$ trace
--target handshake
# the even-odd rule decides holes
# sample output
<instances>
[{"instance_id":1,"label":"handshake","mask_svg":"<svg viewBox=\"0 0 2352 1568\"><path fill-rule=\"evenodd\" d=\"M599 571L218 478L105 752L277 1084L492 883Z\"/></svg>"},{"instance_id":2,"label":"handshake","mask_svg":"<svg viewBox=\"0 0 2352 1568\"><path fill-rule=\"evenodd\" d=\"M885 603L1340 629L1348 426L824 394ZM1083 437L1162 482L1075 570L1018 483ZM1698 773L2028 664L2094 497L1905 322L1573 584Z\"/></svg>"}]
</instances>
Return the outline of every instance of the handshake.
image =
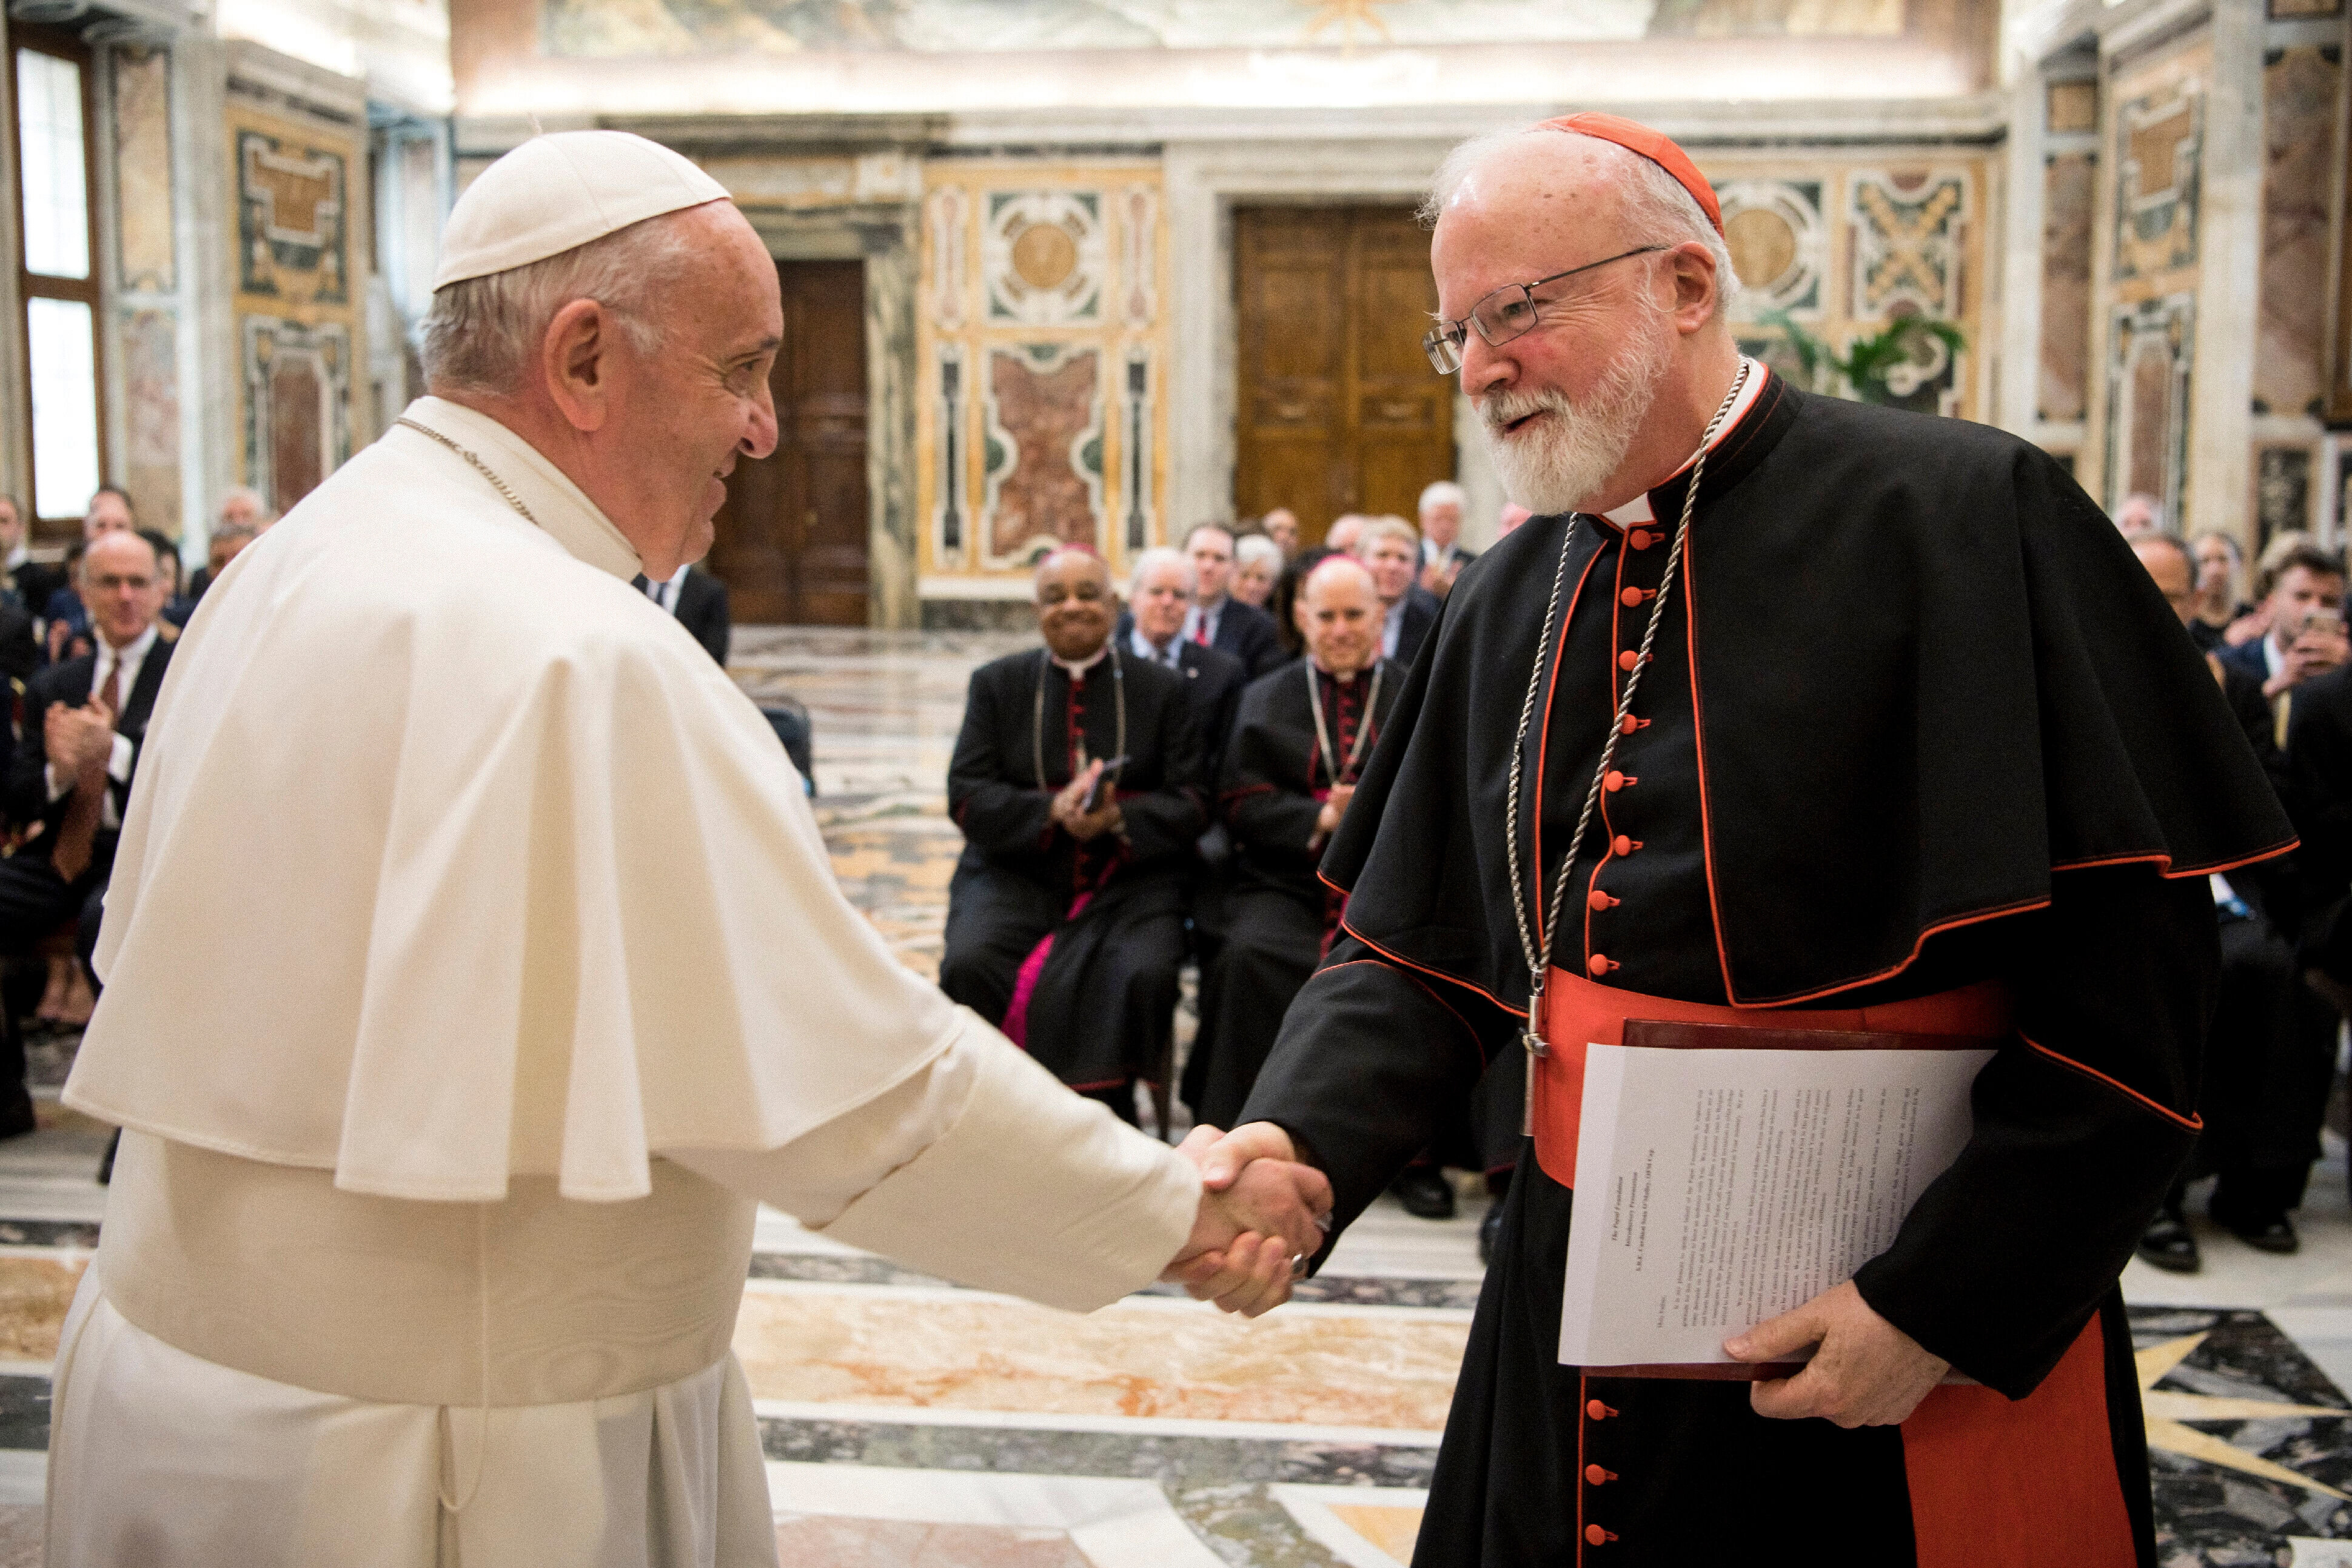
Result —
<instances>
[{"instance_id":1,"label":"handshake","mask_svg":"<svg viewBox=\"0 0 2352 1568\"><path fill-rule=\"evenodd\" d=\"M1223 1134L1213 1126L1197 1126L1178 1148L1201 1169L1204 1189L1194 1226L1183 1250L1160 1278L1182 1285L1195 1299L1214 1300L1223 1310L1255 1317L1288 1300L1293 1283L1326 1240L1333 1201L1328 1182L1320 1172L1298 1161L1291 1137L1275 1123L1259 1121Z\"/></svg>"}]
</instances>

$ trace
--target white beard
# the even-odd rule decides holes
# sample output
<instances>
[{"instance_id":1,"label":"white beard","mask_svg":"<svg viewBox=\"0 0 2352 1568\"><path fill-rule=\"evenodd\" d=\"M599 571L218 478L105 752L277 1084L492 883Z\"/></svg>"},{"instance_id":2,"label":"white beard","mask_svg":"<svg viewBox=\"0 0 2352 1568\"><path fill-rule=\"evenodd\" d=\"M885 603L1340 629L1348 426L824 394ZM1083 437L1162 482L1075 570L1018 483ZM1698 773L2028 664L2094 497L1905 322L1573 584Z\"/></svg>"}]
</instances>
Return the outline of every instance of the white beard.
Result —
<instances>
[{"instance_id":1,"label":"white beard","mask_svg":"<svg viewBox=\"0 0 2352 1568\"><path fill-rule=\"evenodd\" d=\"M1622 464L1670 365L1674 337L1662 319L1654 330L1633 336L1608 363L1589 395L1578 405L1553 388L1533 393L1495 392L1479 405L1482 428L1507 496L1539 517L1579 510L1595 498ZM1516 436L1504 435L1505 426L1540 410L1548 416Z\"/></svg>"}]
</instances>

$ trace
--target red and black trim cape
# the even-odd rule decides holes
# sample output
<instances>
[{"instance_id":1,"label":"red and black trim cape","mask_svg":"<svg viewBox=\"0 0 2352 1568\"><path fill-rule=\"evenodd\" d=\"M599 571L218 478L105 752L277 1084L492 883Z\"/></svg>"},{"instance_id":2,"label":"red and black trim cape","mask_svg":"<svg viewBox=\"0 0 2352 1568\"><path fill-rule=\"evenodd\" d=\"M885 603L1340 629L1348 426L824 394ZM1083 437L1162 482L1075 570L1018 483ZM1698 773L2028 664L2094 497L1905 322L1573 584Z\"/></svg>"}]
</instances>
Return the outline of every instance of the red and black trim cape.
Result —
<instances>
[{"instance_id":1,"label":"red and black trim cape","mask_svg":"<svg viewBox=\"0 0 2352 1568\"><path fill-rule=\"evenodd\" d=\"M1605 956L1608 985L1696 1003L1855 1006L1998 977L2013 992L2021 1035L1979 1078L1973 1142L1856 1282L1876 1310L1989 1388L2018 1400L2087 1353L2105 1396L2087 1430L2052 1431L2052 1464L2094 1447L2116 1524L2112 1562L2148 1561L2152 1547L2136 1384L2115 1279L2193 1138L2200 1057L2219 960L2206 873L2280 852L2294 835L2202 661L2115 529L2048 456L1994 429L1799 394L1775 378L1709 458L1687 553L1616 764L1628 777L1580 857L1554 961L1571 970ZM1296 1002L1243 1116L1288 1126L1332 1176L1343 1222L1360 1212L1494 1059L1513 1053L1528 987L1512 915L1504 827L1513 736L1564 541L1569 551L1556 668L1524 757L1540 803L1523 827L1531 905L1549 891L1613 710L1620 659L1638 645L1684 489L1680 479L1654 491L1648 530L1559 516L1528 522L1464 572L1322 868L1349 897L1343 940ZM1464 1365L1416 1563L1686 1562L1724 1546L1801 1539L1819 1562L2012 1563L1992 1540L1918 1540L1930 1501L1906 1475L1903 1430L1760 1421L1736 1384L1599 1382L1555 1363L1559 1300L1572 1195L1523 1158Z\"/></svg>"}]
</instances>

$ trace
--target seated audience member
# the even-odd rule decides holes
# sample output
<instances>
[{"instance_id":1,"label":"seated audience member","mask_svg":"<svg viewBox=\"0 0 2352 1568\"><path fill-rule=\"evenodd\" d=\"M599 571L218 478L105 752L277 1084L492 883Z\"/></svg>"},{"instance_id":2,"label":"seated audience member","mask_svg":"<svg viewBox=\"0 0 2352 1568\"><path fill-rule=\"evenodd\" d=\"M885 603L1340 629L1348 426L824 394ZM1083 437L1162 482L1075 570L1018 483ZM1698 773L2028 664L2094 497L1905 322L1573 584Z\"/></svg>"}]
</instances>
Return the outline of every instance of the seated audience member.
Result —
<instances>
[{"instance_id":1,"label":"seated audience member","mask_svg":"<svg viewBox=\"0 0 2352 1568\"><path fill-rule=\"evenodd\" d=\"M83 597L75 576L75 557L69 554L64 578L37 612L50 624L51 660L78 656L79 649L71 649L56 635L56 622L66 622L70 637L87 639L89 626ZM93 494L83 519L81 543L83 549L108 531L136 530L132 503L125 491L114 486L102 486Z\"/></svg>"},{"instance_id":2,"label":"seated audience member","mask_svg":"<svg viewBox=\"0 0 2352 1568\"><path fill-rule=\"evenodd\" d=\"M1234 540L1235 562L1230 591L1233 599L1264 612L1286 560L1286 552L1267 534L1255 533L1243 535Z\"/></svg>"},{"instance_id":3,"label":"seated audience member","mask_svg":"<svg viewBox=\"0 0 2352 1568\"><path fill-rule=\"evenodd\" d=\"M2234 536L2218 530L2200 533L2189 543L2196 570L2194 613L2187 626L2200 648L2210 651L2225 645L2227 631L2231 625L2252 612L2252 606L2243 601L2244 574L2242 552Z\"/></svg>"},{"instance_id":4,"label":"seated audience member","mask_svg":"<svg viewBox=\"0 0 2352 1568\"><path fill-rule=\"evenodd\" d=\"M2295 944L2305 923L2305 852L2209 878L2220 926L2221 969L2199 1108L2205 1125L2189 1164L2175 1181L2137 1247L2141 1258L2160 1268L2187 1273L2200 1267L2199 1246L2183 1215L2187 1184L2208 1175L2217 1178L2209 1206L2212 1218L2250 1245L2270 1252L2294 1252L2300 1243L2287 1214L2300 1205L2319 1138L2333 1068L2337 1016L2305 981ZM2294 795L2259 681L2210 653L2207 658L2265 769L2292 803ZM2144 534L2133 542L2134 552L2186 626L2193 617L2197 598L2195 564L2187 548L2167 534ZM2294 697L2300 724L2307 703L2300 689Z\"/></svg>"},{"instance_id":5,"label":"seated audience member","mask_svg":"<svg viewBox=\"0 0 2352 1568\"><path fill-rule=\"evenodd\" d=\"M165 629L162 634L168 641L175 638L180 628L184 628L194 610L194 600L182 595L182 563L176 544L158 531L142 529L138 531L140 536L155 551L161 570L165 600L160 617Z\"/></svg>"},{"instance_id":6,"label":"seated audience member","mask_svg":"<svg viewBox=\"0 0 2352 1568\"><path fill-rule=\"evenodd\" d=\"M1183 550L1193 564L1197 586L1181 634L1184 639L1216 648L1240 660L1252 677L1260 674L1282 658L1278 637L1271 618L1265 612L1234 599L1229 593L1234 556L1234 534L1222 524L1209 523L1197 526L1187 534Z\"/></svg>"},{"instance_id":7,"label":"seated audience member","mask_svg":"<svg viewBox=\"0 0 2352 1568\"><path fill-rule=\"evenodd\" d=\"M12 496L0 493L0 596L6 596L29 611L38 607L25 599L27 584L24 574L34 565L30 558L27 530L20 503ZM40 603L46 604L47 593L43 592Z\"/></svg>"},{"instance_id":8,"label":"seated audience member","mask_svg":"<svg viewBox=\"0 0 2352 1568\"><path fill-rule=\"evenodd\" d=\"M200 567L190 580L189 594L192 601L200 601L209 587L237 554L276 520L257 490L239 486L226 494L208 540L206 565Z\"/></svg>"},{"instance_id":9,"label":"seated audience member","mask_svg":"<svg viewBox=\"0 0 2352 1568\"><path fill-rule=\"evenodd\" d=\"M1229 1128L1242 1109L1292 998L1313 972L1337 924L1341 900L1315 875L1323 848L1347 808L1357 779L1403 683L1403 671L1378 657L1382 610L1368 571L1350 556L1334 554L1312 568L1298 600L1297 618L1307 657L1254 680L1244 691L1219 787L1220 805L1235 847L1230 885L1225 891L1222 950L1202 983L1200 1032L1187 1067L1183 1096L1200 1122Z\"/></svg>"},{"instance_id":10,"label":"seated audience member","mask_svg":"<svg viewBox=\"0 0 2352 1568\"><path fill-rule=\"evenodd\" d=\"M1322 541L1323 547L1330 551L1356 553L1361 542L1364 528L1373 520L1364 514L1346 513L1334 520Z\"/></svg>"},{"instance_id":11,"label":"seated audience member","mask_svg":"<svg viewBox=\"0 0 2352 1568\"><path fill-rule=\"evenodd\" d=\"M2165 533L2167 525L2162 502L2157 497L2142 492L2136 492L2126 496L2112 514L2112 521L2127 541Z\"/></svg>"},{"instance_id":12,"label":"seated audience member","mask_svg":"<svg viewBox=\"0 0 2352 1568\"><path fill-rule=\"evenodd\" d=\"M1461 486L1447 479L1426 486L1418 501L1419 524L1422 536L1420 585L1441 600L1448 595L1461 569L1477 555L1458 542L1465 498Z\"/></svg>"},{"instance_id":13,"label":"seated audience member","mask_svg":"<svg viewBox=\"0 0 2352 1568\"><path fill-rule=\"evenodd\" d=\"M670 614L704 647L722 669L726 667L731 641L731 619L726 584L696 563L688 563L667 582L650 582L640 575L635 581L642 591Z\"/></svg>"},{"instance_id":14,"label":"seated audience member","mask_svg":"<svg viewBox=\"0 0 2352 1568\"><path fill-rule=\"evenodd\" d=\"M2315 611L2326 616L2341 616L2346 579L2340 559L2305 543L2290 549L2265 568L2261 611L2267 629L2262 637L2218 651L2223 663L2261 681L2263 695L2274 701L2300 681L2341 661L2340 639L2327 637L2325 625L2311 626Z\"/></svg>"},{"instance_id":15,"label":"seated audience member","mask_svg":"<svg viewBox=\"0 0 2352 1568\"><path fill-rule=\"evenodd\" d=\"M1215 648L1185 639L1181 635L1196 589L1196 571L1189 556L1165 547L1146 550L1137 557L1131 574L1128 611L1121 616L1119 636L1133 655L1176 672L1185 679L1203 783L1215 779L1238 696L1249 678L1240 660Z\"/></svg>"},{"instance_id":16,"label":"seated audience member","mask_svg":"<svg viewBox=\"0 0 2352 1568\"><path fill-rule=\"evenodd\" d=\"M1282 647L1288 660L1304 656L1305 642L1297 619L1297 604L1306 578L1321 561L1347 552L1318 545L1307 548L1287 564L1278 577L1267 608L1276 624Z\"/></svg>"},{"instance_id":17,"label":"seated audience member","mask_svg":"<svg viewBox=\"0 0 2352 1568\"><path fill-rule=\"evenodd\" d=\"M1297 556L1300 548L1300 534L1298 522L1295 513L1286 508L1277 507L1267 511L1259 524L1266 536L1277 545L1286 562Z\"/></svg>"},{"instance_id":18,"label":"seated audience member","mask_svg":"<svg viewBox=\"0 0 2352 1568\"><path fill-rule=\"evenodd\" d=\"M54 663L84 656L93 651L88 613L82 598L80 571L86 545L78 541L69 546L61 566L61 582L66 585L52 593L46 609L43 634L47 661Z\"/></svg>"},{"instance_id":19,"label":"seated audience member","mask_svg":"<svg viewBox=\"0 0 2352 1568\"><path fill-rule=\"evenodd\" d=\"M1368 524L1357 553L1369 569L1384 607L1381 655L1409 668L1437 617L1440 600L1415 581L1420 556L1419 541L1411 526L1399 518L1380 518Z\"/></svg>"},{"instance_id":20,"label":"seated audience member","mask_svg":"<svg viewBox=\"0 0 2352 1568\"><path fill-rule=\"evenodd\" d=\"M2258 555L2252 574L2258 602L2227 626L2222 636L2223 645L2233 647L2259 640L2270 631L2266 588L2291 556L2305 549L2320 549L2315 537L2305 530L2285 530L2273 536Z\"/></svg>"},{"instance_id":21,"label":"seated audience member","mask_svg":"<svg viewBox=\"0 0 2352 1568\"><path fill-rule=\"evenodd\" d=\"M54 665L33 679L26 690L24 733L6 777L11 816L40 828L14 856L0 861L0 953L25 954L64 921L79 918L79 952L85 970L96 943L101 902L146 727L173 649L157 633L163 595L159 561L152 546L135 531L115 530L92 542L83 559L83 583L98 645L94 653ZM0 1132L29 1128L30 1108L23 1094L22 1045L11 1038L3 1048L15 1058L0 1062Z\"/></svg>"},{"instance_id":22,"label":"seated audience member","mask_svg":"<svg viewBox=\"0 0 2352 1568\"><path fill-rule=\"evenodd\" d=\"M1166 1069L1196 843L1209 820L1183 679L1118 646L1111 636L1116 601L1107 566L1090 552L1066 547L1045 556L1035 572L1036 605L1045 647L996 659L974 672L947 784L950 813L968 840L951 883L940 984L951 999L973 1008L1069 1085L1135 1122L1133 1085Z\"/></svg>"}]
</instances>

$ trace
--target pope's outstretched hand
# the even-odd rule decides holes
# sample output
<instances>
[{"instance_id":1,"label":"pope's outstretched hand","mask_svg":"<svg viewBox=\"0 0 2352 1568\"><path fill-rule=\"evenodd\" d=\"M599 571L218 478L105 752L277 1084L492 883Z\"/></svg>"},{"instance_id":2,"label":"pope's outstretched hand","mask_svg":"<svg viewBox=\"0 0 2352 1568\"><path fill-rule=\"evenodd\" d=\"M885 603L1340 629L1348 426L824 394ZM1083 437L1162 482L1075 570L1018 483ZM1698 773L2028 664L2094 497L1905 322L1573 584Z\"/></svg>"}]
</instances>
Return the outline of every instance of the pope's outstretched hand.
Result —
<instances>
[{"instance_id":1,"label":"pope's outstretched hand","mask_svg":"<svg viewBox=\"0 0 2352 1568\"><path fill-rule=\"evenodd\" d=\"M1200 1217L1185 1250L1160 1277L1184 1286L1195 1299L1213 1300L1223 1310L1255 1317L1288 1300L1293 1281L1323 1244L1332 1205L1330 1186L1320 1172L1297 1161L1289 1135L1272 1123L1259 1122L1226 1134L1208 1125L1195 1127L1178 1150L1202 1167L1204 1189Z\"/></svg>"}]
</instances>

